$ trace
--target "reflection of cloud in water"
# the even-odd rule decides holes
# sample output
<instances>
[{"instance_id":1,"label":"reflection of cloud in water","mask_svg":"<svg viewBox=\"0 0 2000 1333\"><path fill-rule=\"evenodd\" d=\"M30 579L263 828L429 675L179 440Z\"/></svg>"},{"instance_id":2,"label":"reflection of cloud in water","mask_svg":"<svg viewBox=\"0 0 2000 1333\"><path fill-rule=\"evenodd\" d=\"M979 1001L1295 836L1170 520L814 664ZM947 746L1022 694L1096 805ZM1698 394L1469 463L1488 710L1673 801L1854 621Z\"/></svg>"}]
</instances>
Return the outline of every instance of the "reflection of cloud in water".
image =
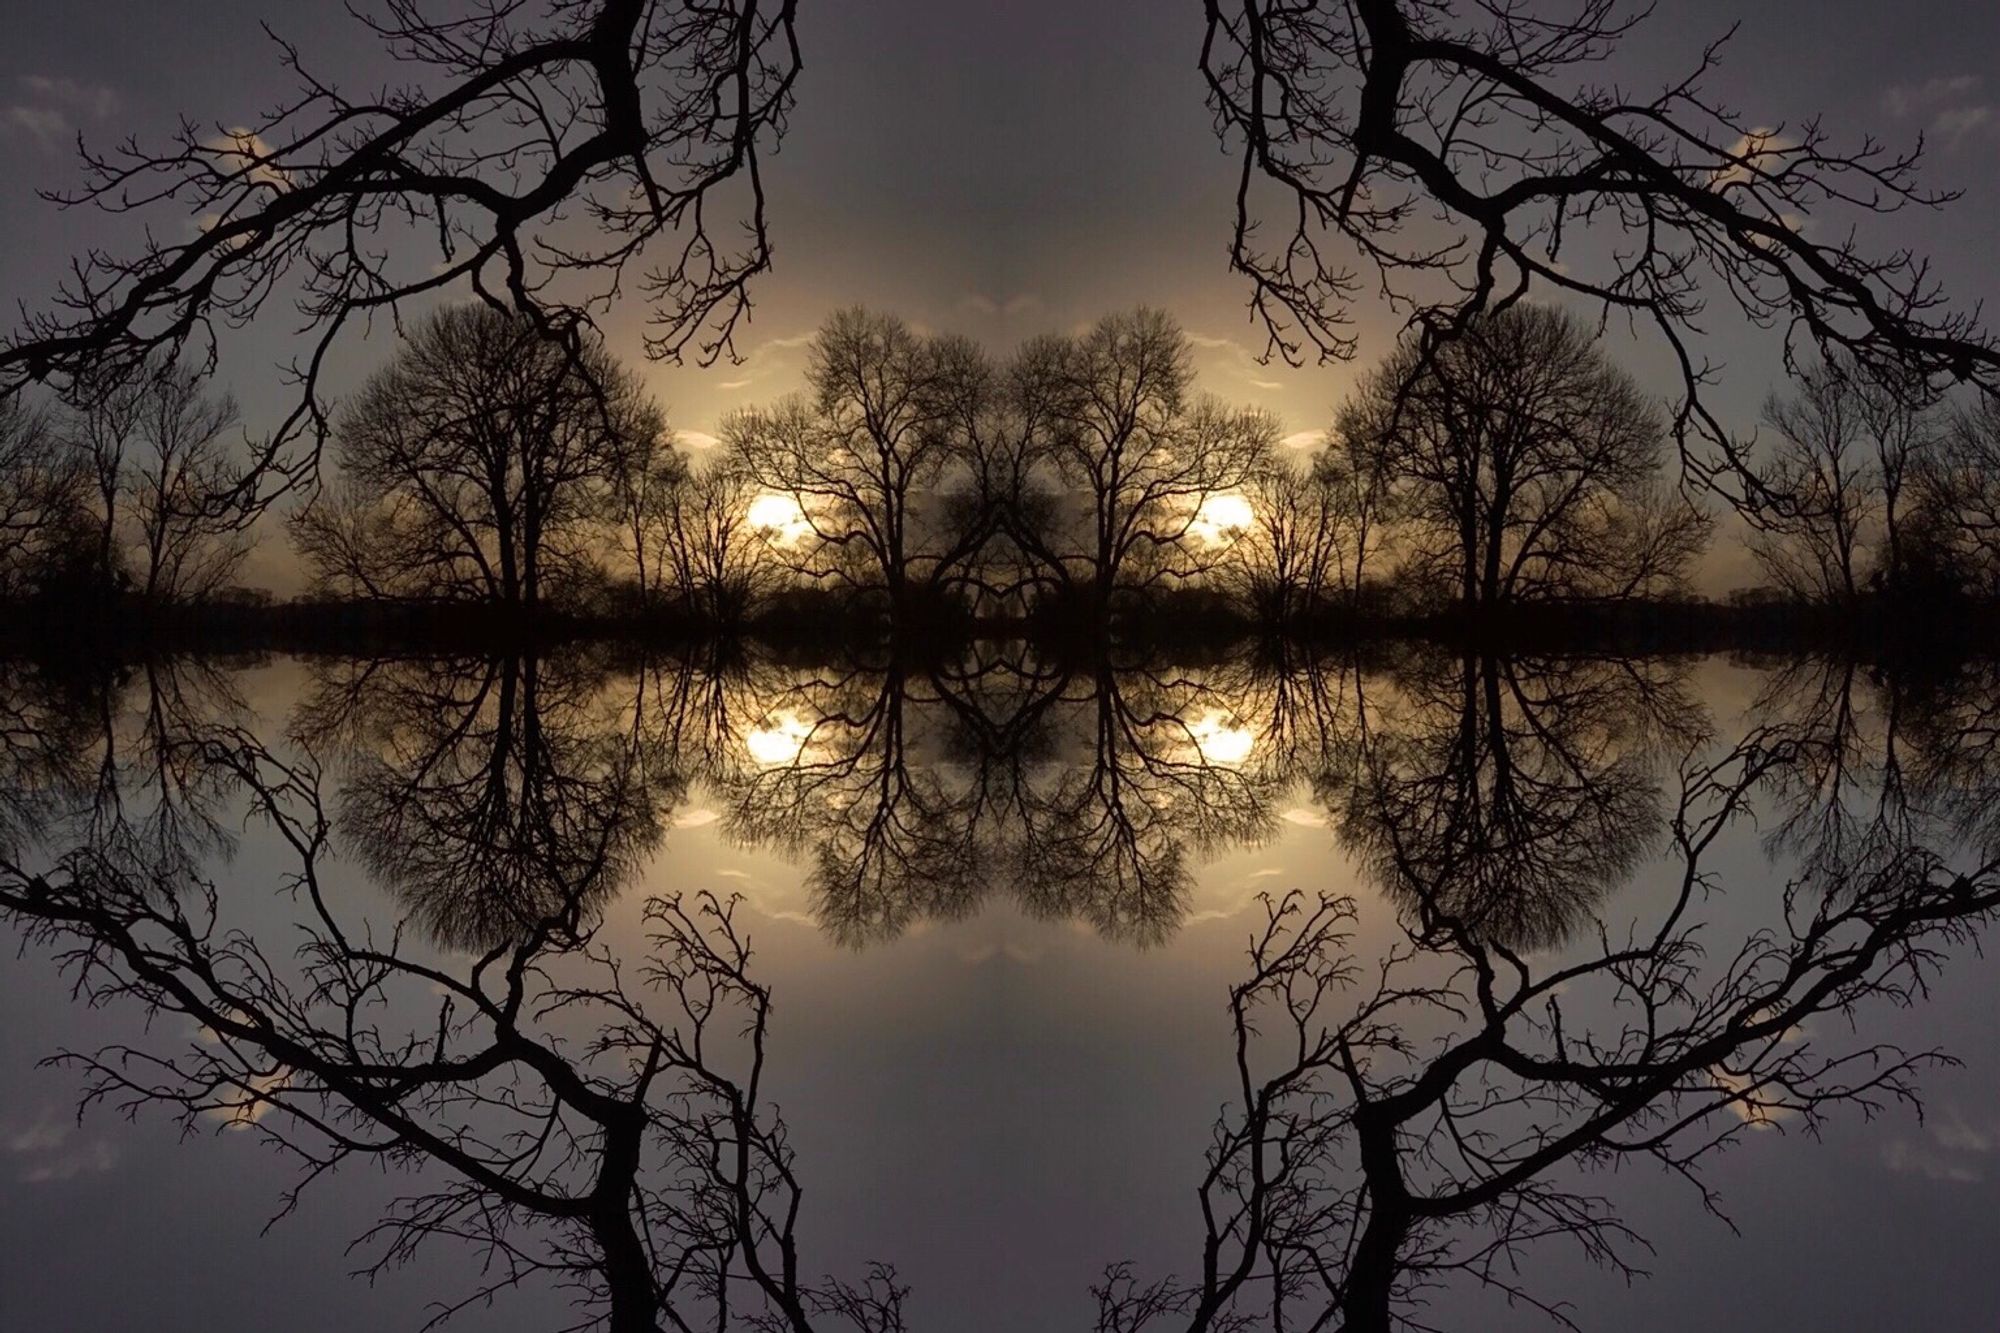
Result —
<instances>
[{"instance_id":1,"label":"reflection of cloud in water","mask_svg":"<svg viewBox=\"0 0 2000 1333\"><path fill-rule=\"evenodd\" d=\"M794 762L801 756L812 729L806 721L793 711L783 711L767 717L761 725L745 735L745 746L753 761L768 768Z\"/></svg>"},{"instance_id":2,"label":"reflection of cloud in water","mask_svg":"<svg viewBox=\"0 0 2000 1333\"><path fill-rule=\"evenodd\" d=\"M1211 709L1190 727L1189 734L1202 762L1218 765L1238 765L1248 760L1255 747L1255 734L1227 713Z\"/></svg>"}]
</instances>

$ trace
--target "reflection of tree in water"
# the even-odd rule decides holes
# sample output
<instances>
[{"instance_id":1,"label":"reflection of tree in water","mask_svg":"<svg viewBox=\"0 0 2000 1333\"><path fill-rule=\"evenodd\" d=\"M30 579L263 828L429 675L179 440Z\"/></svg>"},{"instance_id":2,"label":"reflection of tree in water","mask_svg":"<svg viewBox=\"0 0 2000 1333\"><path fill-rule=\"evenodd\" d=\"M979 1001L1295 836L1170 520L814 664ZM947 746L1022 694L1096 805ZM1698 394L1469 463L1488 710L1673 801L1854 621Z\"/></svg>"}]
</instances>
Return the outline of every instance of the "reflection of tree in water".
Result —
<instances>
[{"instance_id":1,"label":"reflection of tree in water","mask_svg":"<svg viewBox=\"0 0 2000 1333\"><path fill-rule=\"evenodd\" d=\"M215 762L214 746L240 722L246 710L227 669L217 662L183 657L144 660L136 664L11 663L0 686L0 846L20 851L50 838L77 837L89 843L95 854L165 883L213 858L228 857L236 843L221 814L237 785L228 768Z\"/></svg>"},{"instance_id":2,"label":"reflection of tree in water","mask_svg":"<svg viewBox=\"0 0 2000 1333\"><path fill-rule=\"evenodd\" d=\"M899 662L884 670L832 669L809 673L768 694L744 734L745 760L722 782L731 834L744 842L811 856L808 884L815 916L833 937L854 945L897 936L919 919L953 919L972 910L982 890L987 850L976 804L925 754L917 714L934 699L919 692L930 678Z\"/></svg>"},{"instance_id":3,"label":"reflection of tree in water","mask_svg":"<svg viewBox=\"0 0 2000 1333\"><path fill-rule=\"evenodd\" d=\"M22 663L10 663L0 674L0 851L13 856L45 835L53 821L83 804L92 776L88 755L99 713L84 683L45 669L33 669Z\"/></svg>"},{"instance_id":4,"label":"reflection of tree in water","mask_svg":"<svg viewBox=\"0 0 2000 1333\"><path fill-rule=\"evenodd\" d=\"M398 922L370 920L368 901L326 893L321 876L331 833L312 766L290 764L239 732L210 749L210 760L231 773L290 866L281 885L297 910L272 937L233 925L218 885L193 870L163 874L127 866L86 839L42 874L0 854L0 916L64 962L82 997L190 1019L202 1036L177 1043L157 1024L141 1042L61 1057L85 1077L85 1102L164 1110L188 1131L225 1124L278 1148L301 1172L280 1210L289 1214L315 1182L349 1164L404 1172L402 1191L355 1243L369 1278L460 1242L482 1260L474 1288L440 1301L438 1320L526 1284L548 1283L573 1303L576 1329L740 1328L897 1333L905 1291L888 1268L873 1265L857 1281L800 1276L799 1182L785 1127L763 1087L771 992L751 975L749 941L730 904L704 897L651 900L645 956L624 966L575 912L522 923L468 964L413 951Z\"/></svg>"},{"instance_id":5,"label":"reflection of tree in water","mask_svg":"<svg viewBox=\"0 0 2000 1333\"><path fill-rule=\"evenodd\" d=\"M999 653L983 661L811 672L761 694L742 733L740 762L721 779L734 837L812 859L809 881L815 916L836 938L854 944L896 937L918 921L956 919L972 913L994 887L1009 887L1034 915L1084 921L1110 937L1155 944L1171 934L1187 911L1191 853L1266 836L1275 784L1247 760L1256 741L1222 695L1194 674L1045 664L1025 655Z\"/></svg>"},{"instance_id":6,"label":"reflection of tree in water","mask_svg":"<svg viewBox=\"0 0 2000 1333\"><path fill-rule=\"evenodd\" d=\"M281 760L226 724L200 730L208 790L241 792L297 860L284 948L221 925L229 903L197 867L105 853L127 836L112 820L79 820L79 843L37 873L0 847L0 914L75 967L82 993L188 1016L207 1033L74 1056L92 1095L129 1110L159 1105L191 1127L226 1122L296 1153L309 1179L355 1161L423 1169L362 1242L372 1272L462 1239L497 1261L471 1302L543 1278L578 1297L580 1326L902 1330L904 1290L890 1269L812 1283L799 1277L799 1168L765 1090L764 1043L772 1002L729 905L699 898L654 900L642 959L621 960L584 905L648 847L679 785L661 748L678 736L731 772L749 809L820 819L807 836L849 838L928 813L981 865L1035 872L1046 848L1130 818L1118 854L1170 857L1204 839L1255 835L1284 774L1347 775L1345 813L1380 788L1401 794L1412 846L1437 826L1453 831L1404 881L1406 934L1376 959L1354 956L1352 901L1300 894L1272 902L1231 999L1236 1087L1201 1172L1203 1257L1186 1281L1114 1265L1096 1292L1102 1333L1401 1327L1439 1286L1470 1283L1554 1312L1531 1278L1538 1242L1556 1240L1629 1275L1644 1243L1578 1172L1649 1163L1691 1181L1707 1156L1760 1125L1819 1126L1835 1109L1912 1098L1931 1054L1871 1043L1819 1017L1908 1001L2000 910L2000 864L1985 850L1958 865L1913 820L1891 854L1835 857L1802 840L1772 923L1732 933L1717 841L1770 795L1823 790L1822 694L1804 691L1724 755L1683 760L1671 801L1629 757L1692 742L1677 670L1589 661L1418 660L1364 700L1360 672L1292 662L1284 673L1054 670L1002 655L968 667L798 673L745 663L653 663L628 697L581 658L326 670L298 728L348 747L344 800L374 815L396 793L426 810L399 829L434 838L456 817L500 833L483 872L532 910L461 917L495 932L469 973L407 948L375 903L320 891L330 832L313 767ZM1635 907L1631 929L1571 938L1560 955L1521 948L1521 921L1563 935L1558 907L1587 911L1598 893L1578 866L1622 866L1630 851L1585 862L1485 834L1489 828L1599 837L1602 813L1571 814L1593 786L1610 809L1647 818L1677 882ZM23 694L0 714L23 809L50 791L92 792L90 709ZM1979 697L1915 699L1897 702L1908 808L1942 806L1944 728L1991 711ZM426 851L396 908L435 926L434 890L476 870L469 847ZM1467 910L1467 893L1513 891L1543 867L1572 895L1551 905ZM68 717L86 763L18 741L41 716ZM1052 907L1115 927L1151 921L1112 899ZM920 888L880 871L881 912L925 910ZM784 763L746 756L746 727L796 748ZM1483 815L1497 782L1519 789L1514 823ZM499 765L510 823L480 805ZM1065 713L1095 720L1096 735L1062 740ZM1493 865L1443 874L1458 852ZM585 887L554 909L532 894ZM1475 777L1435 776L1470 755Z\"/></svg>"},{"instance_id":7,"label":"reflection of tree in water","mask_svg":"<svg viewBox=\"0 0 2000 1333\"><path fill-rule=\"evenodd\" d=\"M1294 894L1273 902L1252 944L1252 973L1230 991L1238 1085L1216 1126L1199 1189L1204 1236L1198 1270L1188 1278L1145 1279L1131 1264L1111 1265L1097 1290L1099 1333L1325 1328L1358 1333L1419 1326L1441 1287L1470 1284L1570 1323L1563 1301L1536 1292L1530 1263L1544 1241L1567 1246L1627 1279L1640 1273L1647 1244L1590 1181L1644 1163L1691 1184L1711 1211L1719 1204L1698 1173L1705 1161L1750 1131L1785 1122L1814 1132L1842 1106L1870 1115L1892 1101L1917 1102L1919 1071L1945 1057L1855 1038L1850 1022L1815 1023L1822 1016L1911 1001L1931 983L1946 954L1975 940L2000 910L2000 861L1975 855L1960 869L1939 850L1917 844L1867 867L1804 863L1783 887L1777 923L1761 930L1730 930L1710 907L1720 899L1714 847L1787 758L1782 738L1757 730L1716 762L1686 760L1666 832L1678 888L1645 904L1631 930L1582 940L1556 957L1522 953L1427 909L1378 961L1353 956L1356 905L1349 899Z\"/></svg>"},{"instance_id":8,"label":"reflection of tree in water","mask_svg":"<svg viewBox=\"0 0 2000 1333\"><path fill-rule=\"evenodd\" d=\"M1896 734L1905 747L1902 789L1911 793L1952 835L1990 855L2000 854L2000 662L1989 658L1956 663L1944 677L1902 689L1897 695Z\"/></svg>"},{"instance_id":9,"label":"reflection of tree in water","mask_svg":"<svg viewBox=\"0 0 2000 1333\"><path fill-rule=\"evenodd\" d=\"M633 711L588 657L567 654L365 663L336 663L322 669L313 695L300 709L293 728L309 745L335 745L345 762L338 821L343 839L372 875L405 899L435 940L453 947L481 950L501 945L532 926L554 921L578 930L618 892L661 839L662 813L680 799L685 785L669 754L644 744Z\"/></svg>"},{"instance_id":10,"label":"reflection of tree in water","mask_svg":"<svg viewBox=\"0 0 2000 1333\"><path fill-rule=\"evenodd\" d=\"M1363 698L1346 755L1319 783L1322 798L1336 811L1339 836L1422 928L1469 932L1498 948L1553 947L1608 890L1628 879L1656 846L1664 827L1656 769L1661 756L1685 750L1701 729L1700 713L1681 688L1685 670L1673 662L1552 659L1531 661L1468 654L1456 659L1420 659L1398 679L1390 701L1373 707Z\"/></svg>"},{"instance_id":11,"label":"reflection of tree in water","mask_svg":"<svg viewBox=\"0 0 2000 1333\"><path fill-rule=\"evenodd\" d=\"M1152 945L1171 935L1186 914L1193 875L1190 855L1263 840L1272 829L1271 803L1280 790L1252 760L1258 738L1241 717L1239 700L1199 676L1163 670L1117 671L1102 665L1075 677L1064 695L1063 724L1074 726L1082 752L1062 755L1054 780L1034 784L1023 803L1018 849L1021 891L1029 908L1039 915L1083 920L1107 937Z\"/></svg>"}]
</instances>

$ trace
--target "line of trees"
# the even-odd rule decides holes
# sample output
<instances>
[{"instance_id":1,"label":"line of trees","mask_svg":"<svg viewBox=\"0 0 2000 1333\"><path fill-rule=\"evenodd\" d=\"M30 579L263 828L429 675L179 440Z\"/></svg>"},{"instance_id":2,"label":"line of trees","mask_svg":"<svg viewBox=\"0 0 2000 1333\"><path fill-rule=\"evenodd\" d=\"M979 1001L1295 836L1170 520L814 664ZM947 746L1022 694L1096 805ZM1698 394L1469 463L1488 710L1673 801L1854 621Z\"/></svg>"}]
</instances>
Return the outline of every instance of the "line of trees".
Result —
<instances>
[{"instance_id":1,"label":"line of trees","mask_svg":"<svg viewBox=\"0 0 2000 1333\"><path fill-rule=\"evenodd\" d=\"M250 448L233 398L212 391L203 376L184 366L156 360L130 378L104 385L78 385L54 406L32 406L19 397L0 400L0 597L52 599L136 595L155 603L211 599L230 587L249 552L248 522L239 487Z\"/></svg>"},{"instance_id":2,"label":"line of trees","mask_svg":"<svg viewBox=\"0 0 2000 1333\"><path fill-rule=\"evenodd\" d=\"M726 419L719 449L683 451L641 380L594 339L555 339L523 316L472 303L425 315L333 421L334 478L288 525L316 598L682 615L731 626L777 603L868 608L899 620L1050 611L1098 623L1165 594L1192 593L1266 624L1285 626L1341 609L1413 611L1683 598L1716 523L1667 480L1673 428L1586 322L1555 308L1522 303L1481 318L1441 345L1412 338L1359 382L1314 450L1284 450L1274 416L1198 393L1189 339L1168 315L1145 309L1114 315L1077 334L1034 338L1003 359L963 337L921 334L897 318L857 309L836 313L812 342L802 391ZM1882 594L1985 597L2000 591L2000 407L1949 403L1836 358L1802 370L1792 393L1771 398L1748 502L1749 547L1776 597L1823 604ZM168 602L212 597L228 587L250 548L237 408L187 368L162 365L44 412L9 398L0 420L0 593L16 598L94 588Z\"/></svg>"},{"instance_id":3,"label":"line of trees","mask_svg":"<svg viewBox=\"0 0 2000 1333\"><path fill-rule=\"evenodd\" d=\"M1763 414L1772 445L1760 476L1763 502L1749 512L1755 532L1750 548L1770 584L1791 599L1824 602L1850 601L1872 593L1932 599L1942 595L1991 595L2000 585L2000 407L1984 396L1959 403L1872 375L1851 358L1833 358L1804 370L1793 393L1771 397Z\"/></svg>"},{"instance_id":4,"label":"line of trees","mask_svg":"<svg viewBox=\"0 0 2000 1333\"><path fill-rule=\"evenodd\" d=\"M1279 620L1364 597L1374 576L1423 604L1655 596L1681 589L1711 523L1658 481L1668 442L1660 415L1576 319L1526 306L1482 322L1440 356L1408 346L1366 379L1305 465L1280 448L1276 417L1197 393L1190 340L1169 316L1146 308L1105 318L1081 334L1034 338L1003 361L965 338L922 334L896 318L857 309L834 314L812 342L803 391L724 421L721 448L697 461L676 447L659 408L598 343L572 352L515 315L463 305L428 316L338 419L333 440L341 480L291 521L298 548L321 595L398 600L469 599L525 608L612 593L645 608L671 605L726 623L787 590L810 589L909 615L940 607L1005 616L1056 603L1101 616L1166 590L1206 589Z\"/></svg>"}]
</instances>

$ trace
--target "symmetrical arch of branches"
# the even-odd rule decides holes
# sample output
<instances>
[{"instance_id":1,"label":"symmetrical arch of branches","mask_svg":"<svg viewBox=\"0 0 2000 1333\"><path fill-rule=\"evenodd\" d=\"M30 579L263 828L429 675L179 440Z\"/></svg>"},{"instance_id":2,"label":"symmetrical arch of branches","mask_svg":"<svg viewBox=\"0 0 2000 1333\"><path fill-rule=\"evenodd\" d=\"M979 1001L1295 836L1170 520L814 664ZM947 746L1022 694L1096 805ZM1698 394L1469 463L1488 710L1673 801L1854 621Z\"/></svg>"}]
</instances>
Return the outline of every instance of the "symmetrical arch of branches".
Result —
<instances>
[{"instance_id":1,"label":"symmetrical arch of branches","mask_svg":"<svg viewBox=\"0 0 2000 1333\"><path fill-rule=\"evenodd\" d=\"M1352 901L1296 894L1273 900L1252 942L1252 975L1230 993L1237 1037L1238 1101L1219 1119L1200 1187L1204 1233L1200 1271L1189 1279L1142 1280L1129 1265L1113 1265L1098 1289L1100 1333L1310 1327L1375 1333L1419 1323L1427 1290L1468 1281L1564 1320L1564 1304L1529 1289L1521 1270L1539 1244L1567 1244L1614 1271L1637 1274L1645 1243L1577 1174L1648 1162L1693 1184L1711 1212L1722 1206L1699 1176L1703 1162L1751 1129L1787 1122L1810 1129L1844 1106L1868 1113L1893 1100L1915 1101L1917 1072L1944 1056L1863 1041L1845 1046L1811 1019L1917 1000L1947 952L1971 939L2000 912L2000 864L1976 856L1961 868L1923 845L1864 867L1801 874L1785 885L1775 922L1729 952L1707 930L1716 841L1746 814L1753 789L1786 754L1783 740L1756 732L1719 760L1687 761L1669 831L1679 886L1626 930L1606 929L1582 949L1546 956L1522 953L1462 927L1451 912L1420 914L1424 927L1372 967L1351 956Z\"/></svg>"},{"instance_id":2,"label":"symmetrical arch of branches","mask_svg":"<svg viewBox=\"0 0 2000 1333\"><path fill-rule=\"evenodd\" d=\"M987 677L931 663L925 704L952 720L942 765L924 757L909 681L750 672L685 689L700 673L644 672L629 711L609 707L588 662L333 671L295 731L356 749L392 745L402 765L357 763L344 801L364 811L412 804L439 854L370 860L401 916L386 920L326 874L336 833L313 761L279 755L184 696L217 692L169 673L131 681L141 747L106 764L164 767L157 795L103 789L52 737L89 749L89 700L0 696L0 915L70 966L84 997L192 1018L202 1033L60 1057L86 1071L90 1098L265 1138L298 1157L305 1173L286 1210L326 1171L368 1161L407 1173L408 1189L364 1240L369 1268L411 1261L437 1242L471 1242L490 1264L474 1302L531 1279L557 1282L579 1302L578 1327L902 1331L904 1288L886 1268L853 1283L799 1277L797 1166L762 1088L770 1002L731 904L700 898L653 901L643 964L623 960L595 927L604 886L636 845L618 833L628 790L675 802L684 765L642 755L670 744L727 769L751 814L825 811L810 837L880 840L831 926L871 934L979 891L978 870L1047 877L1063 912L1142 939L1155 912L1117 867L1086 853L1067 879L1061 845L1111 846L1134 809L1130 846L1179 867L1174 827L1253 838L1284 778L1300 767L1355 774L1349 819L1403 907L1403 930L1374 966L1353 956L1354 903L1297 894L1270 902L1253 939L1251 976L1231 990L1237 1101L1219 1120L1200 1188L1205 1243L1199 1272L1184 1282L1113 1266L1098 1290L1100 1330L1392 1329L1438 1284L1470 1280L1560 1316L1521 1274L1544 1240L1634 1273L1644 1244L1578 1173L1648 1162L1697 1185L1706 1158L1754 1126L1815 1126L1839 1108L1917 1098L1916 1074L1940 1054L1843 1039L1844 1018L1919 998L1939 964L2000 914L1991 820L1990 681L1926 700L1834 669L1775 678L1741 742L1682 760L1674 800L1654 802L1642 755L1697 742L1676 685L1603 664L1467 661L1400 674L1407 714L1353 697L1308 666L1299 681L1161 671L1092 677L987 661ZM143 808L241 797L289 855L303 950L281 955L232 923L233 897L207 878L197 819L156 840ZM1724 926L1721 843L1773 800L1790 878L1749 928ZM1675 868L1665 892L1611 912L1599 890L1655 838ZM743 730L811 697L826 703L817 723L773 726L797 752L731 757ZM1044 726L1070 712L1097 735L1097 761L1064 766ZM435 912L438 895L506 897L506 914L462 930ZM1216 725L1222 707L1277 748L1270 771ZM1009 848L992 820L1013 813L1045 827ZM454 821L493 844L484 860L448 845ZM489 787L521 813L479 814ZM1063 895L1107 885L1101 905Z\"/></svg>"},{"instance_id":3,"label":"symmetrical arch of branches","mask_svg":"<svg viewBox=\"0 0 2000 1333\"><path fill-rule=\"evenodd\" d=\"M231 773L295 863L288 882L304 944L268 954L254 934L229 925L229 895L194 871L121 863L87 840L38 869L9 848L0 863L0 915L58 957L91 1003L124 1003L193 1020L202 1035L179 1046L117 1046L56 1057L86 1072L89 1102L166 1109L188 1127L231 1125L290 1154L302 1169L279 1214L289 1213L315 1181L345 1165L369 1163L404 1174L409 1189L359 1241L368 1273L414 1261L438 1243L470 1244L486 1264L480 1288L442 1306L440 1319L524 1282L547 1281L569 1292L580 1327L637 1333L708 1326L899 1333L904 1290L884 1267L856 1283L802 1278L796 1237L799 1185L784 1126L767 1103L762 1076L771 994L750 975L751 948L728 903L707 897L653 901L647 961L630 970L594 936L574 902L557 902L470 957L433 956L334 891L324 878L330 831L310 761L282 759L239 731L203 742L206 760Z\"/></svg>"},{"instance_id":4,"label":"symmetrical arch of branches","mask_svg":"<svg viewBox=\"0 0 2000 1333\"><path fill-rule=\"evenodd\" d=\"M1289 361L1352 357L1351 305L1371 287L1412 320L1425 352L1532 293L1566 293L1657 333L1678 362L1683 390L1672 420L1687 472L1757 506L1785 500L1764 494L1733 433L1703 400L1719 369L1699 348L1704 310L1718 296L1758 326L1783 325L1788 365L1803 349L1849 357L1885 384L1966 381L2000 391L2000 346L1971 313L1949 306L1925 259L1904 248L1867 249L1856 220L1951 202L1916 179L1921 147L1898 153L1870 138L1844 148L1814 119L1795 126L1757 123L1702 90L1727 38L1707 46L1690 74L1650 94L1629 92L1600 73L1652 14L1651 4L1586 0L1555 17L1518 4L1471 0L1208 0L1201 60L1218 135L1240 159L1231 264L1251 280L1251 304L1275 354Z\"/></svg>"},{"instance_id":5,"label":"symmetrical arch of branches","mask_svg":"<svg viewBox=\"0 0 2000 1333\"><path fill-rule=\"evenodd\" d=\"M288 370L299 396L240 477L235 498L246 514L315 474L319 444L331 424L320 380L331 349L349 327L463 286L568 346L627 288L636 287L653 308L648 353L676 359L691 348L705 363L725 354L750 304L749 283L771 263L761 159L783 136L800 62L793 0L508 0L445 16L419 0L385 0L378 16L360 19L408 74L406 82L357 97L310 73L296 48L275 38L299 93L249 126L206 129L185 122L170 145L84 152L87 185L54 201L164 221L134 254L94 251L78 259L57 301L0 343L0 397L38 380L72 388L126 382L162 356L199 369L214 366L218 330L246 325L276 299L294 304L312 339Z\"/></svg>"}]
</instances>

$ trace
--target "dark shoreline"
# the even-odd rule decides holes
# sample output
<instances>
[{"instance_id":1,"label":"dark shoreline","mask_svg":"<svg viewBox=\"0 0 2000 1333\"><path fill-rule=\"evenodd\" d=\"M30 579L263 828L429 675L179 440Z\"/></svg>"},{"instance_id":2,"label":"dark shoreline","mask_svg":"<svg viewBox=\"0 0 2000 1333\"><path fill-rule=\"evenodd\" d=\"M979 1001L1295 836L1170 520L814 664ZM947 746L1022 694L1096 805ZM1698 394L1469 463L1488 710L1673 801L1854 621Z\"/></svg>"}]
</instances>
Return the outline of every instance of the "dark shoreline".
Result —
<instances>
[{"instance_id":1,"label":"dark shoreline","mask_svg":"<svg viewBox=\"0 0 2000 1333\"><path fill-rule=\"evenodd\" d=\"M1729 654L1834 655L1883 664L2000 655L2000 600L1913 607L1873 598L1844 606L1654 602L1453 610L1426 615L1370 614L1334 608L1279 626L1257 623L1215 599L1190 597L1120 611L1111 619L1054 613L987 619L945 612L895 627L885 616L855 609L783 607L731 627L672 610L624 615L536 612L478 605L227 601L169 607L0 605L0 658L315 655L403 655L516 653L590 642L664 651L750 640L784 656L938 656L944 649L1016 643L1059 658L1136 655L1192 658L1401 644L1505 655L1548 653L1653 656Z\"/></svg>"}]
</instances>

